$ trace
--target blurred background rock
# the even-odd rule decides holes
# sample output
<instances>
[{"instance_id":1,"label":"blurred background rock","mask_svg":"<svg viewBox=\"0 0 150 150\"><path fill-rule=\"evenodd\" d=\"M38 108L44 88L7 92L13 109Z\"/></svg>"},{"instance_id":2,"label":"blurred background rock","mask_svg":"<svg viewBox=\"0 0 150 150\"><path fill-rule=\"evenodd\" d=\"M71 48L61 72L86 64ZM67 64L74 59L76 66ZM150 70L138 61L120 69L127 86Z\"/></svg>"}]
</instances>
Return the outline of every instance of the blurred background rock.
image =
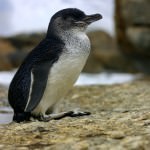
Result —
<instances>
[{"instance_id":1,"label":"blurred background rock","mask_svg":"<svg viewBox=\"0 0 150 150\"><path fill-rule=\"evenodd\" d=\"M92 30L88 31L88 35L91 41L92 50L86 65L83 70L84 72L93 73L98 73L107 70L115 72L128 72L133 73L137 72L150 73L150 20L150 15L149 11L150 7L150 2L149 0L107 0L109 6L110 1L112 1L115 5L114 17L115 29L115 33L112 34L104 29L100 28L93 28ZM9 19L11 15L10 11L12 8L11 4L14 2L8 0L4 1L0 0L0 15L3 22L7 23L0 27L0 32L3 33L7 32L6 36L1 36L0 41L0 70L10 70L19 66L29 51L36 46L45 35L46 30L41 32L38 31L33 33L31 32L8 36L8 30L12 27ZM28 21L23 23L28 26ZM15 22L19 24L21 22ZM106 11L108 11L106 6ZM99 26L101 23L99 21ZM104 19L105 21L105 14Z\"/></svg>"},{"instance_id":2,"label":"blurred background rock","mask_svg":"<svg viewBox=\"0 0 150 150\"><path fill-rule=\"evenodd\" d=\"M148 0L115 0L115 7L116 5L115 14L116 36L118 49L122 54L125 58L127 60L132 61L133 64L135 68L139 71L146 73L150 73L150 12L149 14L150 8L150 1Z\"/></svg>"}]
</instances>

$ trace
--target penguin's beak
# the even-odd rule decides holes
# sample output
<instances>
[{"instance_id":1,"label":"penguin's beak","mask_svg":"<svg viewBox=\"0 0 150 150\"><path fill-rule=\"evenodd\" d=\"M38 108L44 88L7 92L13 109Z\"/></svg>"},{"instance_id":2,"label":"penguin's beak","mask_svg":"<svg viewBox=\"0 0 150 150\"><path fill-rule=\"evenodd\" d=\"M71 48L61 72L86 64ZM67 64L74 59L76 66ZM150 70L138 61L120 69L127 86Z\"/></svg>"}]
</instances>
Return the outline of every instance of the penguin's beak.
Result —
<instances>
[{"instance_id":1,"label":"penguin's beak","mask_svg":"<svg viewBox=\"0 0 150 150\"><path fill-rule=\"evenodd\" d=\"M92 23L101 19L102 19L102 15L98 14L95 14L91 15L87 15L80 21L76 21L75 24L79 26L86 26Z\"/></svg>"},{"instance_id":2,"label":"penguin's beak","mask_svg":"<svg viewBox=\"0 0 150 150\"><path fill-rule=\"evenodd\" d=\"M90 24L101 19L102 19L102 15L100 14L94 14L92 15L87 15L83 20L86 24Z\"/></svg>"}]
</instances>

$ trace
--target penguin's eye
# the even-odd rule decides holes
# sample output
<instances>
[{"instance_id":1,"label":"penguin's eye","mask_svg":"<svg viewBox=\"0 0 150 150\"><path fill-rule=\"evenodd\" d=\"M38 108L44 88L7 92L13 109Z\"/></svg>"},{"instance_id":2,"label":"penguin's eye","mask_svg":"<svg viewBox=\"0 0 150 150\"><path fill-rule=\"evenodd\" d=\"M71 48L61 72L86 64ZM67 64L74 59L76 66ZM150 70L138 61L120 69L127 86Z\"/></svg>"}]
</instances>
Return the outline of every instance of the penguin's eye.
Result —
<instances>
[{"instance_id":1,"label":"penguin's eye","mask_svg":"<svg viewBox=\"0 0 150 150\"><path fill-rule=\"evenodd\" d=\"M70 17L64 17L63 19L66 21L70 22L74 22L76 20L74 18Z\"/></svg>"}]
</instances>

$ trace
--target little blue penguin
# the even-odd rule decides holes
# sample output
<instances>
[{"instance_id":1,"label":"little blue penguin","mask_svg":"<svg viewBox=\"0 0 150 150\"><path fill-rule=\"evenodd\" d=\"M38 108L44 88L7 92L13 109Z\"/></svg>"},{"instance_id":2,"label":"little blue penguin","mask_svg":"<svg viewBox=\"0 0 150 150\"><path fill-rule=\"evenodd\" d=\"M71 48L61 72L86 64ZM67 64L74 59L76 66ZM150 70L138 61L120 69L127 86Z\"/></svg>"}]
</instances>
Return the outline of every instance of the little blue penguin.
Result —
<instances>
[{"instance_id":1,"label":"little blue penguin","mask_svg":"<svg viewBox=\"0 0 150 150\"><path fill-rule=\"evenodd\" d=\"M29 121L33 118L42 121L48 121L52 119L58 119L62 118L66 116L74 117L78 116L89 115L91 112L74 111L62 112L57 114L53 114L53 110L56 103L65 96L72 87L82 70L85 64L87 59L90 52L90 43L89 39L86 34L86 30L88 25L95 21L102 19L102 15L98 14L87 15L82 11L78 9L74 8L68 8L59 11L55 14L51 18L45 38L29 53L17 71L9 86L8 97L9 102L14 111L13 121L18 122Z\"/></svg>"}]
</instances>

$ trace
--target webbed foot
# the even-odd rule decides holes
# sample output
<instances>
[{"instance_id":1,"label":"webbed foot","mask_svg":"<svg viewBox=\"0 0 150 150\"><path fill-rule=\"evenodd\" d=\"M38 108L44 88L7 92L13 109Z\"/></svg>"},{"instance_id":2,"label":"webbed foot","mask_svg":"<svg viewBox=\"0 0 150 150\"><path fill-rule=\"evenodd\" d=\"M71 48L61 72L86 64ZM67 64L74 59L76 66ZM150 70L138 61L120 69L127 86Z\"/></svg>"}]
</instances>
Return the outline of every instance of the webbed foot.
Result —
<instances>
[{"instance_id":1,"label":"webbed foot","mask_svg":"<svg viewBox=\"0 0 150 150\"><path fill-rule=\"evenodd\" d=\"M49 121L55 119L53 120L57 120L65 117L76 117L90 115L91 113L90 112L86 112L80 111L77 109L76 109L72 111L58 113L56 114L42 115L38 116L34 116L34 118L40 121L48 122Z\"/></svg>"}]
</instances>

